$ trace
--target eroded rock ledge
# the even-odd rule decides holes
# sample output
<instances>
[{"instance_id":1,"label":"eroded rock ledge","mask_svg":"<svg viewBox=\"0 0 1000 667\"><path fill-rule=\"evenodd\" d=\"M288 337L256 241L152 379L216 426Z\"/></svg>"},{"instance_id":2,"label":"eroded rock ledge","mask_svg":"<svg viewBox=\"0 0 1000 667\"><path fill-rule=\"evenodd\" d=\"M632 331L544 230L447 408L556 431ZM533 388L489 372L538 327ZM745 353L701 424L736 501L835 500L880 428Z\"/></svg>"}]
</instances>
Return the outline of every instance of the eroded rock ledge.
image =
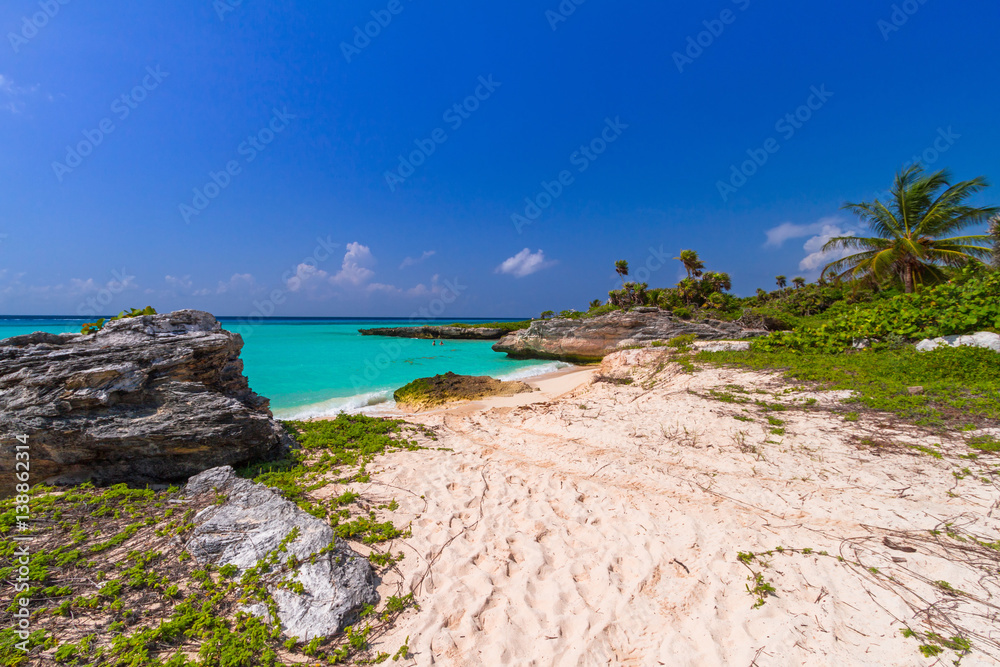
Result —
<instances>
[{"instance_id":1,"label":"eroded rock ledge","mask_svg":"<svg viewBox=\"0 0 1000 667\"><path fill-rule=\"evenodd\" d=\"M587 319L565 319L535 320L528 328L504 336L492 349L516 358L557 359L571 362L590 363L599 361L608 354L625 347L667 340L683 335L692 334L703 340L743 339L766 335L768 331L746 329L734 323L715 320L687 321L676 318L668 312L653 308L639 308L628 312L619 311Z\"/></svg>"},{"instance_id":2,"label":"eroded rock ledge","mask_svg":"<svg viewBox=\"0 0 1000 667\"><path fill-rule=\"evenodd\" d=\"M178 481L213 467L277 458L293 443L268 410L269 401L250 390L239 355L243 342L239 335L223 330L214 316L202 311L187 310L112 321L94 335L37 333L0 340L0 466L13 470L15 434L27 434L30 450L31 482L51 481L72 483L90 479L98 483L142 483Z\"/></svg>"},{"instance_id":3,"label":"eroded rock ledge","mask_svg":"<svg viewBox=\"0 0 1000 667\"><path fill-rule=\"evenodd\" d=\"M521 381L503 381L486 376L465 376L449 372L444 374L415 380L396 391L393 396L398 408L407 412L415 412L443 405L450 402L478 399L493 396L510 396L533 391L532 387Z\"/></svg>"}]
</instances>

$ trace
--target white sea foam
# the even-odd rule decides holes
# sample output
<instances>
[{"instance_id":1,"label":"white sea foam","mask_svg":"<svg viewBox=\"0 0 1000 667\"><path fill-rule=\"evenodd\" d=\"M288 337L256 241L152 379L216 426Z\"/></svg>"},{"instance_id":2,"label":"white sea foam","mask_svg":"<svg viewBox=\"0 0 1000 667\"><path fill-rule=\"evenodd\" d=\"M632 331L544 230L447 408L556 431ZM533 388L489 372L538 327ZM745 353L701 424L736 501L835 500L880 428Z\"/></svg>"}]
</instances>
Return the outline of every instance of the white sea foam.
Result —
<instances>
[{"instance_id":1,"label":"white sea foam","mask_svg":"<svg viewBox=\"0 0 1000 667\"><path fill-rule=\"evenodd\" d=\"M364 414L374 416L395 413L396 404L392 397L393 390L380 390L344 397L338 397L312 404L273 411L275 418L283 420L302 420L333 417L342 412L349 414ZM571 367L573 365L563 362L550 362L524 368L510 373L498 375L497 379L508 381L515 380L524 380Z\"/></svg>"},{"instance_id":2,"label":"white sea foam","mask_svg":"<svg viewBox=\"0 0 1000 667\"><path fill-rule=\"evenodd\" d=\"M506 374L498 375L497 379L506 381L519 380L523 380L547 374L567 368L572 367L572 364L558 361L555 361L525 368Z\"/></svg>"},{"instance_id":3,"label":"white sea foam","mask_svg":"<svg viewBox=\"0 0 1000 667\"><path fill-rule=\"evenodd\" d=\"M338 397L317 403L297 407L274 411L275 418L283 420L302 420L329 417L333 417L342 412L351 414L372 412L376 408L382 411L395 406L391 390L381 390L345 397Z\"/></svg>"}]
</instances>

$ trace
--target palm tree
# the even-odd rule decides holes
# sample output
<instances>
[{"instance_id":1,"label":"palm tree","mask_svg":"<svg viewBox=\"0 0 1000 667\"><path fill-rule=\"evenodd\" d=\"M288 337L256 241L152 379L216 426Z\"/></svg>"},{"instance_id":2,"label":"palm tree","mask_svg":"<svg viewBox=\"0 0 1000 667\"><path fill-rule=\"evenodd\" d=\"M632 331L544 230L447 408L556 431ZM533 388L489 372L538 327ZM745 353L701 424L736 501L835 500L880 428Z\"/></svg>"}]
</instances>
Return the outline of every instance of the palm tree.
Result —
<instances>
[{"instance_id":1,"label":"palm tree","mask_svg":"<svg viewBox=\"0 0 1000 667\"><path fill-rule=\"evenodd\" d=\"M720 272L706 272L702 280L702 284L707 288L706 290L709 294L731 290L731 278L728 273Z\"/></svg>"},{"instance_id":2,"label":"palm tree","mask_svg":"<svg viewBox=\"0 0 1000 667\"><path fill-rule=\"evenodd\" d=\"M616 272L623 280L625 276L629 276L629 268L627 260L618 260L615 264L615 268Z\"/></svg>"},{"instance_id":3,"label":"palm tree","mask_svg":"<svg viewBox=\"0 0 1000 667\"><path fill-rule=\"evenodd\" d=\"M1000 211L998 207L973 207L966 204L968 199L989 185L984 176L950 185L950 175L945 169L926 176L921 167L915 165L897 173L887 202L846 203L843 208L856 214L878 236L870 237L843 236L831 238L824 246L823 251L853 250L857 252L827 265L824 270L829 269L840 277L867 278L878 281L890 276L899 277L907 293L912 293L916 285L928 278L941 278L941 266L961 266L974 259L989 257L991 249L984 244L990 238L985 235L952 236L959 230L985 222Z\"/></svg>"},{"instance_id":4,"label":"palm tree","mask_svg":"<svg viewBox=\"0 0 1000 667\"><path fill-rule=\"evenodd\" d=\"M806 283L805 279L802 277L795 277L792 281L796 289L800 289L804 287Z\"/></svg>"},{"instance_id":5,"label":"palm tree","mask_svg":"<svg viewBox=\"0 0 1000 667\"><path fill-rule=\"evenodd\" d=\"M787 277L784 275L777 275L776 278L776 283L779 289L784 289L787 285Z\"/></svg>"},{"instance_id":6,"label":"palm tree","mask_svg":"<svg viewBox=\"0 0 1000 667\"><path fill-rule=\"evenodd\" d=\"M602 301L599 299L595 299L590 302L589 307L592 309L600 307L602 305Z\"/></svg>"},{"instance_id":7,"label":"palm tree","mask_svg":"<svg viewBox=\"0 0 1000 667\"><path fill-rule=\"evenodd\" d=\"M690 305L694 299L700 295L699 284L691 278L684 278L676 285L676 291L678 295L684 302L686 304Z\"/></svg>"},{"instance_id":8,"label":"palm tree","mask_svg":"<svg viewBox=\"0 0 1000 667\"><path fill-rule=\"evenodd\" d=\"M700 260L697 252L693 250L682 250L679 257L673 258L682 262L689 278L694 277L700 277L704 268L704 262Z\"/></svg>"}]
</instances>

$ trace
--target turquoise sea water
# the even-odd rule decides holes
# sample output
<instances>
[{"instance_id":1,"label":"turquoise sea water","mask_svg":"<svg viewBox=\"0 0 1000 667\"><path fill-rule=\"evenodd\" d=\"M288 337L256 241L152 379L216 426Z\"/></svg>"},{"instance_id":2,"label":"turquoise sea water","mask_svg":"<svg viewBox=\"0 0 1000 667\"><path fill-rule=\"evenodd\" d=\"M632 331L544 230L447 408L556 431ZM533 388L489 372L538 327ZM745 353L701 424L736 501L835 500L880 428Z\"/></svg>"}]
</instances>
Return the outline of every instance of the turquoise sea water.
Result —
<instances>
[{"instance_id":1,"label":"turquoise sea water","mask_svg":"<svg viewBox=\"0 0 1000 667\"><path fill-rule=\"evenodd\" d=\"M384 319L273 319L257 325L220 317L223 328L242 334L245 342L242 357L250 386L258 393L271 399L271 407L277 417L287 419L332 415L342 411L378 412L391 407L391 392L414 379L451 371L459 374L486 375L506 379L527 377L566 367L561 363L510 359L491 350L492 342L464 341L444 341L445 345L431 345L432 341L362 336L356 331L360 328L421 324L434 322ZM37 331L56 333L79 332L85 318L0 318L0 339Z\"/></svg>"}]
</instances>

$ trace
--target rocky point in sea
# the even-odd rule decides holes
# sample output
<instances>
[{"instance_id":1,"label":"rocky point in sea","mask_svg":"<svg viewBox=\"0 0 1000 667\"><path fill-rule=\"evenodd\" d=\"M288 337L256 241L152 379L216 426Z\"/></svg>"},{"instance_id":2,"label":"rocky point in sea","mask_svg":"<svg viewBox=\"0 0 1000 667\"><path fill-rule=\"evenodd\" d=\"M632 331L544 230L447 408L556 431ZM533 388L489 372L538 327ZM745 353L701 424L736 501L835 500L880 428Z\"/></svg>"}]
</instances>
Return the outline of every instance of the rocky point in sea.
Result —
<instances>
[{"instance_id":1,"label":"rocky point in sea","mask_svg":"<svg viewBox=\"0 0 1000 667\"><path fill-rule=\"evenodd\" d=\"M667 340L683 335L693 335L698 339L714 341L751 338L766 335L768 331L745 328L735 323L716 320L687 321L676 317L671 312L649 307L641 307L626 311L617 311L596 317L576 319L563 318L533 321L529 328L510 333L493 345L493 350L507 353L510 357L525 358L556 359L573 362L597 362L610 353L626 347Z\"/></svg>"}]
</instances>

